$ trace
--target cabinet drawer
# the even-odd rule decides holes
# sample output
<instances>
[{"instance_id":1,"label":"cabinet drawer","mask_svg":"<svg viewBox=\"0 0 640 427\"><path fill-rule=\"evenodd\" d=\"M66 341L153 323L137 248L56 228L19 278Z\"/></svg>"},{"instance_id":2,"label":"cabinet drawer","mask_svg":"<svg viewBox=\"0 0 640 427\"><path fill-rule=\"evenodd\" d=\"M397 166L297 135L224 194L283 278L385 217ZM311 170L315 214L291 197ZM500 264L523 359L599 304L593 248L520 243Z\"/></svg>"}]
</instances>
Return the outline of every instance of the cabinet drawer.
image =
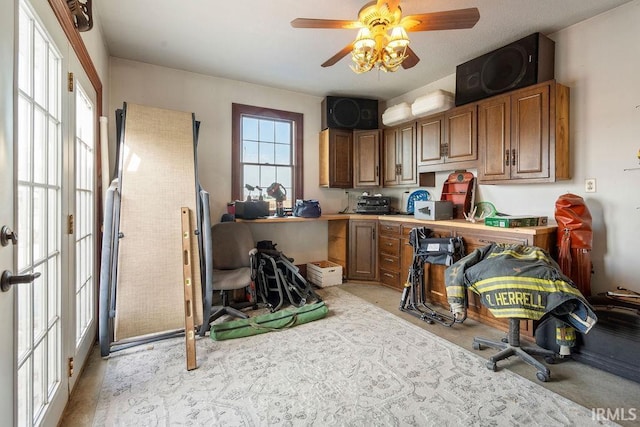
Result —
<instances>
[{"instance_id":1,"label":"cabinet drawer","mask_svg":"<svg viewBox=\"0 0 640 427\"><path fill-rule=\"evenodd\" d=\"M392 287L396 289L401 289L402 287L400 277L400 273L396 271L390 271L382 269L380 271L380 281L385 285Z\"/></svg>"},{"instance_id":2,"label":"cabinet drawer","mask_svg":"<svg viewBox=\"0 0 640 427\"><path fill-rule=\"evenodd\" d=\"M379 254L379 268L382 269L391 271L396 272L400 272L400 260L399 256L394 256L386 254Z\"/></svg>"},{"instance_id":3,"label":"cabinet drawer","mask_svg":"<svg viewBox=\"0 0 640 427\"><path fill-rule=\"evenodd\" d=\"M399 258L400 250L400 239L397 237L392 237L381 235L379 238L379 254L386 254L394 256Z\"/></svg>"},{"instance_id":4,"label":"cabinet drawer","mask_svg":"<svg viewBox=\"0 0 640 427\"><path fill-rule=\"evenodd\" d=\"M473 234L459 233L463 239L466 255L474 250L488 245L494 243L520 244L524 245L528 244L527 238L523 237L500 236L500 235L488 233L484 234L474 233Z\"/></svg>"},{"instance_id":5,"label":"cabinet drawer","mask_svg":"<svg viewBox=\"0 0 640 427\"><path fill-rule=\"evenodd\" d=\"M382 222L382 220L379 224L379 231L380 235L400 236L401 225L399 223L387 222Z\"/></svg>"},{"instance_id":6,"label":"cabinet drawer","mask_svg":"<svg viewBox=\"0 0 640 427\"><path fill-rule=\"evenodd\" d=\"M427 228L432 230L432 237L437 238L442 238L451 237L453 233L449 230L445 229L441 229L436 227L435 228L429 225L413 224L402 224L402 237L408 240L411 230L414 228L423 226Z\"/></svg>"}]
</instances>

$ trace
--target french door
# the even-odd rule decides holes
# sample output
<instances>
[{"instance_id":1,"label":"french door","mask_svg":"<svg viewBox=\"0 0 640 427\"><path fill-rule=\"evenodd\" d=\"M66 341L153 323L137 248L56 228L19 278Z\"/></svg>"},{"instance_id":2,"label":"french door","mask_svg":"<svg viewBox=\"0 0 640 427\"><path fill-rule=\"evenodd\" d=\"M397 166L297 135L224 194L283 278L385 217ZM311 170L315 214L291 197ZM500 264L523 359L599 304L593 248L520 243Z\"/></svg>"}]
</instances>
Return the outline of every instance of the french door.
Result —
<instances>
[{"instance_id":1,"label":"french door","mask_svg":"<svg viewBox=\"0 0 640 427\"><path fill-rule=\"evenodd\" d=\"M16 425L56 425L95 336L94 197L95 93L88 90L87 79L46 0L22 0L18 8L18 56L16 149L17 161L15 165L18 243L17 248L17 269L20 274L41 273L34 282L17 286L16 342L17 396Z\"/></svg>"},{"instance_id":2,"label":"french door","mask_svg":"<svg viewBox=\"0 0 640 427\"><path fill-rule=\"evenodd\" d=\"M14 68L15 60L14 56L15 0L0 0L0 68L0 227L8 227L15 231L14 211L13 160L14 108ZM14 425L15 390L16 386L14 332L16 326L14 320L14 288L0 293L0 355L0 413L2 423L10 426ZM0 247L0 274L5 271L15 272L14 257L14 246L9 242L4 240Z\"/></svg>"}]
</instances>

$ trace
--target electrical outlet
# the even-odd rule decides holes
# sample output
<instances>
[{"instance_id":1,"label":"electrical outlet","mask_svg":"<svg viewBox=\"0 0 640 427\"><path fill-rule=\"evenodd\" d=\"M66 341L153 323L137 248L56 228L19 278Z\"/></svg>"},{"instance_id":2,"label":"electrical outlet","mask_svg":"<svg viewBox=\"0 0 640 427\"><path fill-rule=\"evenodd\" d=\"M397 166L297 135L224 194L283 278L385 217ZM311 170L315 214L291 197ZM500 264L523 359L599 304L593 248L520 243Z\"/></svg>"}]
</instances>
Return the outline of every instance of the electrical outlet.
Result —
<instances>
[{"instance_id":1,"label":"electrical outlet","mask_svg":"<svg viewBox=\"0 0 640 427\"><path fill-rule=\"evenodd\" d=\"M596 179L594 178L590 178L592 179L586 179L585 182L585 192L590 193L595 193L596 191Z\"/></svg>"}]
</instances>

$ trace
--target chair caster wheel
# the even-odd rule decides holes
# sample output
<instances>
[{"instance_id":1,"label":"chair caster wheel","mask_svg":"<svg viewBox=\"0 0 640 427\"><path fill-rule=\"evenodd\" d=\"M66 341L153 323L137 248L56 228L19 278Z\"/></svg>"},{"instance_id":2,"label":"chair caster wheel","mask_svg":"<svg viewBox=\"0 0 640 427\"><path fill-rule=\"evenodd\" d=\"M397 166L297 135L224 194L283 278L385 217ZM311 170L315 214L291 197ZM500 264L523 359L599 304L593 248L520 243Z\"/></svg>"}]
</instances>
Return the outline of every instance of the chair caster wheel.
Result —
<instances>
[{"instance_id":1,"label":"chair caster wheel","mask_svg":"<svg viewBox=\"0 0 640 427\"><path fill-rule=\"evenodd\" d=\"M483 348L480 343L474 342L473 341L472 348L475 350L482 350Z\"/></svg>"},{"instance_id":2,"label":"chair caster wheel","mask_svg":"<svg viewBox=\"0 0 640 427\"><path fill-rule=\"evenodd\" d=\"M556 358L553 356L545 356L544 359L547 364L555 364L556 362Z\"/></svg>"},{"instance_id":3,"label":"chair caster wheel","mask_svg":"<svg viewBox=\"0 0 640 427\"><path fill-rule=\"evenodd\" d=\"M550 378L550 374L547 373L542 371L538 371L536 374L537 379L542 382L547 382Z\"/></svg>"},{"instance_id":4,"label":"chair caster wheel","mask_svg":"<svg viewBox=\"0 0 640 427\"><path fill-rule=\"evenodd\" d=\"M488 369L492 371L495 372L497 371L497 364L494 362L489 361L489 362L486 363L487 370Z\"/></svg>"}]
</instances>

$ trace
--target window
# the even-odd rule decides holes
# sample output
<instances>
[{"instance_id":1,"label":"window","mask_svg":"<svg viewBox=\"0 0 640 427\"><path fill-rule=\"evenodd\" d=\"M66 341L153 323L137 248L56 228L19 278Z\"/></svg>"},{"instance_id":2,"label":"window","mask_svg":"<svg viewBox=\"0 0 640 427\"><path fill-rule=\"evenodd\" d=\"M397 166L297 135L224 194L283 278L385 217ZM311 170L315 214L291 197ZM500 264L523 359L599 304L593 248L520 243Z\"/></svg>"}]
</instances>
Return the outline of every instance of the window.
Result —
<instances>
[{"instance_id":1,"label":"window","mask_svg":"<svg viewBox=\"0 0 640 427\"><path fill-rule=\"evenodd\" d=\"M275 199L267 194L267 188L273 183L282 184L286 191L285 209L292 207L294 200L303 198L303 171L302 162L303 114L238 104L233 103L232 108L232 162L232 199L237 200L246 200L248 196L256 200L261 194L270 204L270 209L275 211Z\"/></svg>"}]
</instances>

